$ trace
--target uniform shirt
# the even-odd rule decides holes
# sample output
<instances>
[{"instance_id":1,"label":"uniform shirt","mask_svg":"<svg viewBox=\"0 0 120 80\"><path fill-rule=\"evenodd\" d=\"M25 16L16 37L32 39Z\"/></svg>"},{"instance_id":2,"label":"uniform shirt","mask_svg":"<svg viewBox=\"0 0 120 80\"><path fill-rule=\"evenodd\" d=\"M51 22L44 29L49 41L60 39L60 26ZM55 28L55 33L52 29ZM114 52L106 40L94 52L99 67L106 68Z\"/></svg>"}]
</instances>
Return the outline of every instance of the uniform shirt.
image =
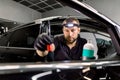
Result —
<instances>
[{"instance_id":1,"label":"uniform shirt","mask_svg":"<svg viewBox=\"0 0 120 80\"><path fill-rule=\"evenodd\" d=\"M71 49L66 45L66 41L63 35L59 35L61 36L56 36L54 39L55 48L54 55L54 60L57 61L72 60L81 60L82 58L82 53L84 44L87 43L86 39L81 38L80 35L78 36L76 46L75 46ZM56 80L60 79L58 80L85 80L83 76L85 75L86 76L92 79L93 80L100 80L98 79L97 79L96 74L96 70L92 69L89 71L88 71L84 74L83 74L81 69L73 69L75 70L71 69L67 69L65 70L61 70L61 72L53 74L54 76L55 74L54 79Z\"/></svg>"},{"instance_id":2,"label":"uniform shirt","mask_svg":"<svg viewBox=\"0 0 120 80\"><path fill-rule=\"evenodd\" d=\"M86 39L80 38L80 36L78 36L76 46L75 46L71 49L66 45L66 41L63 35L59 35L61 36L56 36L54 40L55 47L54 56L54 60L56 61L69 60L81 60L82 58L82 53L84 44L87 42Z\"/></svg>"}]
</instances>

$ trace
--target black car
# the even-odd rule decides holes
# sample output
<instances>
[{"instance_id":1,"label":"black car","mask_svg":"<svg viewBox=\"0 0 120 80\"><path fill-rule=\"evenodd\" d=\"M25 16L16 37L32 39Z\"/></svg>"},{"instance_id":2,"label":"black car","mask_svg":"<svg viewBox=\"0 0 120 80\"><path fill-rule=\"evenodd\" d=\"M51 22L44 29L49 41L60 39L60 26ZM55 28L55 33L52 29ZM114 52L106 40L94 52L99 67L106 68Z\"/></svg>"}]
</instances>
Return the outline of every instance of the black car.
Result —
<instances>
[{"instance_id":1,"label":"black car","mask_svg":"<svg viewBox=\"0 0 120 80\"><path fill-rule=\"evenodd\" d=\"M62 29L61 25L62 21L67 17L63 16L57 16L41 19L36 20L33 22L20 26L14 28L10 30L6 33L1 36L0 39L0 63L1 61L0 68L1 72L0 73L2 78L1 79L5 80L8 78L14 79L14 77L17 79L25 79L25 80L29 79L36 80L40 79L41 80L52 79L53 77L52 73L58 74L57 73L62 69L83 69L88 67L97 69L99 78L101 80L103 78L106 80L112 80L110 79L119 80L119 72L116 71L119 70L120 62L120 35L120 26L101 14L95 10L92 9L88 6L76 0L57 0L59 1L66 4L67 5L78 11L83 13L89 17L91 18L89 18L83 19L77 16L76 18L78 18L81 23L81 31L80 36L87 39L91 39L95 47L95 54L93 54L97 57L93 60L87 61L72 61L52 62L42 62L42 60L36 53L35 49L33 48L34 42L38 34L44 33L48 33L48 35L50 35L54 36L62 34Z\"/></svg>"}]
</instances>

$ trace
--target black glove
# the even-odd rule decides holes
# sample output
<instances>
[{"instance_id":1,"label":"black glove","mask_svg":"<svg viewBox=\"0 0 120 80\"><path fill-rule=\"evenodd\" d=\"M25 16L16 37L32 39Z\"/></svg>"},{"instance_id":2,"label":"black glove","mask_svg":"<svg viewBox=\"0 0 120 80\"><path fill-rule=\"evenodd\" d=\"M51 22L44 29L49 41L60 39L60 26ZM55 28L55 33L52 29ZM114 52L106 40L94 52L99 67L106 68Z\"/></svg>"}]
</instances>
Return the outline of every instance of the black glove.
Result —
<instances>
[{"instance_id":1,"label":"black glove","mask_svg":"<svg viewBox=\"0 0 120 80\"><path fill-rule=\"evenodd\" d=\"M47 50L47 45L54 43L53 42L53 38L49 36L45 33L43 33L39 35L36 40L34 44L34 48L37 50L39 50L43 51Z\"/></svg>"}]
</instances>

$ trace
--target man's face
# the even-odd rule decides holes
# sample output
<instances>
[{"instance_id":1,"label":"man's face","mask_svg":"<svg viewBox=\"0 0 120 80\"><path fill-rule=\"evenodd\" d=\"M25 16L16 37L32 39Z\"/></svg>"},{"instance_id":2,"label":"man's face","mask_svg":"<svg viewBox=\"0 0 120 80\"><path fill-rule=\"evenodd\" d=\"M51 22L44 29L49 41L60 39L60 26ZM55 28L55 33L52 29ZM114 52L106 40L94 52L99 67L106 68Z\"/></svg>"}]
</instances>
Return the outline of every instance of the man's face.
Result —
<instances>
[{"instance_id":1,"label":"man's face","mask_svg":"<svg viewBox=\"0 0 120 80\"><path fill-rule=\"evenodd\" d=\"M80 30L81 29L76 26L71 27L67 27L63 26L63 33L65 38L68 44L69 43L73 43L77 38L80 31ZM77 22L72 22L75 23Z\"/></svg>"}]
</instances>

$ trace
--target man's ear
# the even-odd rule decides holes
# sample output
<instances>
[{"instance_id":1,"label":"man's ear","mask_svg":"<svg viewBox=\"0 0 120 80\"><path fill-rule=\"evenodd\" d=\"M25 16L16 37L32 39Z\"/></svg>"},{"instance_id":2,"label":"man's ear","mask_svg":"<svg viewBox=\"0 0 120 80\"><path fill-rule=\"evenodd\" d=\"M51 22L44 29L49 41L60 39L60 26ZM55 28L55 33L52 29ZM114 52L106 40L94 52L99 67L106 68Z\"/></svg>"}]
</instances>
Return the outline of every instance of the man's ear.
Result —
<instances>
[{"instance_id":1,"label":"man's ear","mask_svg":"<svg viewBox=\"0 0 120 80\"><path fill-rule=\"evenodd\" d=\"M80 27L79 29L78 27L79 33L81 31Z\"/></svg>"}]
</instances>

